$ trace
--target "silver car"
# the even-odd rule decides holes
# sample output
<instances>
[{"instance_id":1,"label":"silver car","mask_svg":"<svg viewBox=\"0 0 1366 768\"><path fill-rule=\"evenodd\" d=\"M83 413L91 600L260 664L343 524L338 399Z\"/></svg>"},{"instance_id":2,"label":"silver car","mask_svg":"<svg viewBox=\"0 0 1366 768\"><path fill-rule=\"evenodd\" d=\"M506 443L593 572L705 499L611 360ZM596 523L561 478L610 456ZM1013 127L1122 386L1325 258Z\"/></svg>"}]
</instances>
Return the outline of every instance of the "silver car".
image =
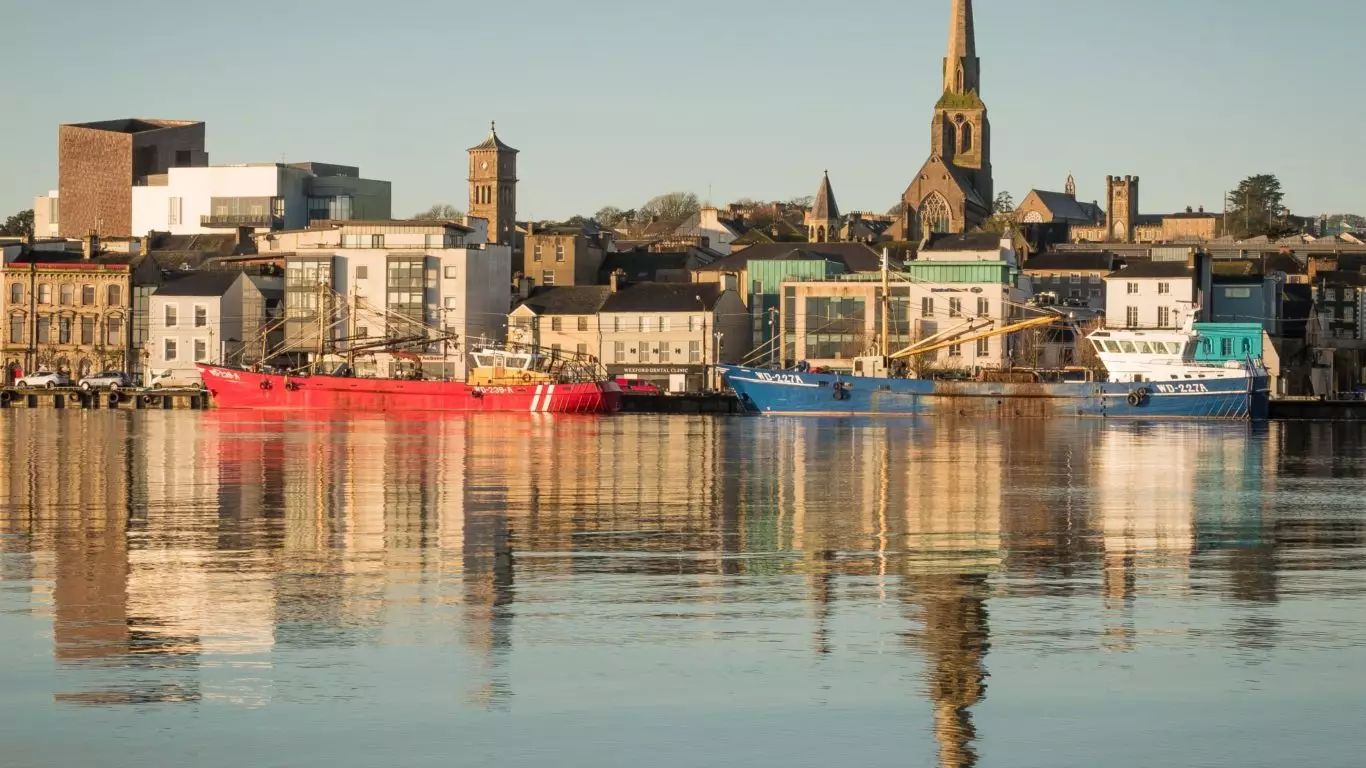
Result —
<instances>
[{"instance_id":1,"label":"silver car","mask_svg":"<svg viewBox=\"0 0 1366 768\"><path fill-rule=\"evenodd\" d=\"M85 377L78 382L78 386L84 390L104 389L117 390L130 386L131 380L126 373L119 371L105 371Z\"/></svg>"},{"instance_id":2,"label":"silver car","mask_svg":"<svg viewBox=\"0 0 1366 768\"><path fill-rule=\"evenodd\" d=\"M19 378L15 383L16 387L45 388L67 387L71 386L71 381L68 375L61 372L39 371Z\"/></svg>"}]
</instances>

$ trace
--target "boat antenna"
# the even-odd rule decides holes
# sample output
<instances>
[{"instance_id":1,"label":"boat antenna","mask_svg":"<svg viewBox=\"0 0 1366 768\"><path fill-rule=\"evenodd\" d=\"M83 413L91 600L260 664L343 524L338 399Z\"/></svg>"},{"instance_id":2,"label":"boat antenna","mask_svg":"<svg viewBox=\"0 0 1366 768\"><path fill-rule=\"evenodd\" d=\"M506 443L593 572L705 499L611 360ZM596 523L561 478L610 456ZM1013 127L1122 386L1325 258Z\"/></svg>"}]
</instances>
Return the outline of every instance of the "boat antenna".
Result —
<instances>
[{"instance_id":1,"label":"boat antenna","mask_svg":"<svg viewBox=\"0 0 1366 768\"><path fill-rule=\"evenodd\" d=\"M881 257L882 293L882 320L880 332L880 356L886 358L890 355L889 338L889 317L891 306L889 291L889 249L884 246Z\"/></svg>"}]
</instances>

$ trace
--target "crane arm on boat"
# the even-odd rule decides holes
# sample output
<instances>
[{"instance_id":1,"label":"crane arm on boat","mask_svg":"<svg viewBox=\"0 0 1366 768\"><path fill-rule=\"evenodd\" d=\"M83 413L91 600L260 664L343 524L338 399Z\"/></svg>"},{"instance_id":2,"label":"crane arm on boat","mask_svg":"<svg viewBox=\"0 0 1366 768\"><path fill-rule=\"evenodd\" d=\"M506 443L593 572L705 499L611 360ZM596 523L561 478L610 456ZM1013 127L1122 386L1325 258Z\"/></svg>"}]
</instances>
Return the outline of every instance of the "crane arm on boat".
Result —
<instances>
[{"instance_id":1,"label":"crane arm on boat","mask_svg":"<svg viewBox=\"0 0 1366 768\"><path fill-rule=\"evenodd\" d=\"M917 347L913 346L891 355L891 359L904 359L930 353L953 346L974 342L980 339L998 336L1035 328L1049 326L1059 322L1060 318L1054 314L1023 321L980 333L973 333L967 336L957 337L930 345Z\"/></svg>"}]
</instances>

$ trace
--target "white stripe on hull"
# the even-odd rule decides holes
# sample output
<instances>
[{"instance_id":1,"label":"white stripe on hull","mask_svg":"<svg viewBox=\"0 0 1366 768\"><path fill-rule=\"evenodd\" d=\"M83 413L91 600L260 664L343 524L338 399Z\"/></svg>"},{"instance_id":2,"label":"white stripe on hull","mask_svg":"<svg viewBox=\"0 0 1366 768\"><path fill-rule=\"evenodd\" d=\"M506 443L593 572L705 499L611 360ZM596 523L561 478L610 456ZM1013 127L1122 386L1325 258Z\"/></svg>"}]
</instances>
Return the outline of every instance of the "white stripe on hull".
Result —
<instances>
[{"instance_id":1,"label":"white stripe on hull","mask_svg":"<svg viewBox=\"0 0 1366 768\"><path fill-rule=\"evenodd\" d=\"M552 397L554 393L556 385L552 384L548 386L544 400L543 399L541 410L544 411L549 411Z\"/></svg>"},{"instance_id":2,"label":"white stripe on hull","mask_svg":"<svg viewBox=\"0 0 1366 768\"><path fill-rule=\"evenodd\" d=\"M529 408L530 412L537 412L544 387L544 385L536 385L535 393Z\"/></svg>"}]
</instances>

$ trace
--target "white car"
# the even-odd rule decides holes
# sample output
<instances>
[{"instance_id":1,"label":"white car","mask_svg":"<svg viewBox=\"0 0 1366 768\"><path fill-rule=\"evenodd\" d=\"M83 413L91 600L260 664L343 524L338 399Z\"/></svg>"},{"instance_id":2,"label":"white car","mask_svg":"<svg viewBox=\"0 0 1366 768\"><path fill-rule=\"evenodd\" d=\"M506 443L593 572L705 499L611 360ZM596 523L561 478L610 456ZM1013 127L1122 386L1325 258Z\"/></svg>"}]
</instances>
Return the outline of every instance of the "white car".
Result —
<instances>
[{"instance_id":1,"label":"white car","mask_svg":"<svg viewBox=\"0 0 1366 768\"><path fill-rule=\"evenodd\" d=\"M20 378L15 382L17 387L45 388L68 387L73 383L67 374L61 372L39 371Z\"/></svg>"},{"instance_id":2,"label":"white car","mask_svg":"<svg viewBox=\"0 0 1366 768\"><path fill-rule=\"evenodd\" d=\"M150 385L153 389L172 388L203 388L203 380L196 368L187 369L168 369L161 371L152 371Z\"/></svg>"},{"instance_id":3,"label":"white car","mask_svg":"<svg viewBox=\"0 0 1366 768\"><path fill-rule=\"evenodd\" d=\"M130 386L130 379L128 375L120 371L105 371L85 377L78 382L78 386L84 390L102 389L117 390Z\"/></svg>"}]
</instances>

